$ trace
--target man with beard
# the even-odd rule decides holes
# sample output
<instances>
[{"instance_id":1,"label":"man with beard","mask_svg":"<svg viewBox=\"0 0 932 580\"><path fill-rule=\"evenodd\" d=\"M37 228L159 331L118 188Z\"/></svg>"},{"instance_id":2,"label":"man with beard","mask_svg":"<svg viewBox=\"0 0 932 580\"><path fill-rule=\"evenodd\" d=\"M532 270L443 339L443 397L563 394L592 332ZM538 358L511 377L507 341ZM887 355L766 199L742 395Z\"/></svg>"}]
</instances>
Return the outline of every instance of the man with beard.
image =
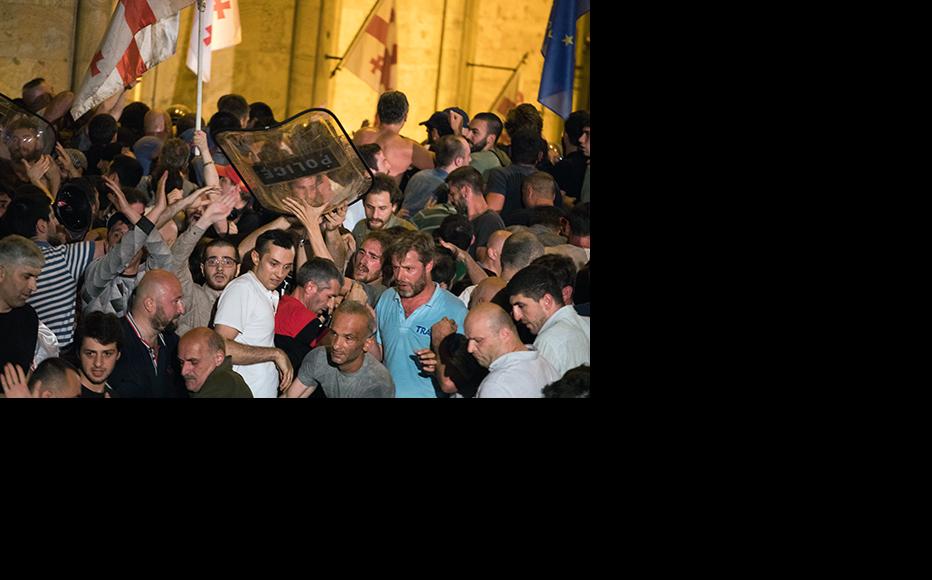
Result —
<instances>
[{"instance_id":1,"label":"man with beard","mask_svg":"<svg viewBox=\"0 0 932 580\"><path fill-rule=\"evenodd\" d=\"M471 146L471 158L470 165L476 168L485 178L488 171L494 168L510 165L511 161L505 153L496 147L497 142L502 132L502 122L494 113L484 112L476 115L470 122L464 133Z\"/></svg>"},{"instance_id":2,"label":"man with beard","mask_svg":"<svg viewBox=\"0 0 932 580\"><path fill-rule=\"evenodd\" d=\"M364 196L362 201L365 211L366 219L357 223L352 232L355 239L357 248L361 247L362 241L370 231L379 230L387 230L396 226L401 226L412 231L416 230L415 226L408 221L397 217L392 211L392 201L393 195L400 195L400 191L397 185L390 177L384 174L375 174L372 186Z\"/></svg>"},{"instance_id":3,"label":"man with beard","mask_svg":"<svg viewBox=\"0 0 932 580\"><path fill-rule=\"evenodd\" d=\"M345 301L335 310L330 329L333 339L329 346L314 349L305 357L298 373L285 395L289 398L306 398L312 395L317 387L321 387L328 398L394 398L395 389L391 374L369 351L373 346L373 336L375 332L375 322L368 307L357 302Z\"/></svg>"},{"instance_id":4,"label":"man with beard","mask_svg":"<svg viewBox=\"0 0 932 580\"><path fill-rule=\"evenodd\" d=\"M219 197L199 213L199 217L177 239L172 248L172 269L182 285L185 303L187 308L185 313L178 321L176 331L182 336L193 328L208 326L217 299L230 282L239 274L240 264L240 256L235 244L224 239L215 239L208 243L204 249L200 264L201 273L204 277L205 283L199 285L194 282L189 262L189 257L208 228L216 222L223 222L234 206L238 195L233 191Z\"/></svg>"},{"instance_id":5,"label":"man with beard","mask_svg":"<svg viewBox=\"0 0 932 580\"><path fill-rule=\"evenodd\" d=\"M462 167L452 172L447 179L450 190L450 200L457 208L460 213L466 215L473 227L475 239L469 253L478 262L485 262L487 258L487 250L489 243L489 239L494 232L505 229L504 223L498 214L490 209L483 194L484 188L483 178L478 170L473 167Z\"/></svg>"},{"instance_id":6,"label":"man with beard","mask_svg":"<svg viewBox=\"0 0 932 580\"><path fill-rule=\"evenodd\" d=\"M8 148L15 182L9 185L15 186L31 183L44 191L50 198L54 198L61 182L61 173L56 163L47 155L43 155L42 138L37 123L34 119L23 116L15 119L7 125L4 131L4 143Z\"/></svg>"},{"instance_id":7,"label":"man with beard","mask_svg":"<svg viewBox=\"0 0 932 580\"><path fill-rule=\"evenodd\" d=\"M232 358L226 355L225 341L219 334L208 328L199 327L189 331L181 337L178 347L178 356L181 366L182 377L191 398L254 398L244 379L232 369Z\"/></svg>"},{"instance_id":8,"label":"man with beard","mask_svg":"<svg viewBox=\"0 0 932 580\"><path fill-rule=\"evenodd\" d=\"M387 288L383 283L383 274L384 258L391 244L392 238L387 232L377 230L369 233L354 255L351 279L358 283L366 293L367 303L374 308L381 295Z\"/></svg>"},{"instance_id":9,"label":"man with beard","mask_svg":"<svg viewBox=\"0 0 932 580\"><path fill-rule=\"evenodd\" d=\"M64 245L64 229L57 221L48 199L40 194L20 196L12 201L3 220L5 233L16 234L33 240L46 259L38 278L35 292L29 297L28 302L35 310L39 318L55 333L62 354L67 353L72 345L75 325L77 283L93 259L104 255L104 241L80 242Z\"/></svg>"},{"instance_id":10,"label":"man with beard","mask_svg":"<svg viewBox=\"0 0 932 580\"><path fill-rule=\"evenodd\" d=\"M378 325L376 355L390 371L396 387L396 397L437 397L431 377L421 369L421 360L432 355L430 349L430 328L445 316L462 326L466 313L466 306L452 294L432 281L431 274L433 267L434 243L430 235L422 232L404 232L391 246L389 253L394 274L391 288L383 293L376 307Z\"/></svg>"},{"instance_id":11,"label":"man with beard","mask_svg":"<svg viewBox=\"0 0 932 580\"><path fill-rule=\"evenodd\" d=\"M177 358L178 336L168 327L185 312L181 284L173 274L165 270L154 269L147 272L135 290L131 309L121 321L124 340L123 350L109 381L116 398L187 398L187 393L181 381Z\"/></svg>"},{"instance_id":12,"label":"man with beard","mask_svg":"<svg viewBox=\"0 0 932 580\"><path fill-rule=\"evenodd\" d=\"M93 312L84 317L78 329L76 342L81 386L81 398L111 398L112 389L107 381L120 358L123 339L123 332L119 318L109 313Z\"/></svg>"}]
</instances>

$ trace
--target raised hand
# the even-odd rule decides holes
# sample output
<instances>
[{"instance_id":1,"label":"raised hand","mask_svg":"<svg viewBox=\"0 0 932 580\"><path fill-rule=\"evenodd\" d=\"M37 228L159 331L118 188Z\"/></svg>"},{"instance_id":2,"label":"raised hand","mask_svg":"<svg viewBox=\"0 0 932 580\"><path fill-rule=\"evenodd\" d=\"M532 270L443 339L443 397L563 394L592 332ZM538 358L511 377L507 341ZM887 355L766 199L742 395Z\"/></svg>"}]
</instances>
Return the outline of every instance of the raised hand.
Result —
<instances>
[{"instance_id":1,"label":"raised hand","mask_svg":"<svg viewBox=\"0 0 932 580\"><path fill-rule=\"evenodd\" d=\"M4 366L3 372L0 376L0 384L6 397L9 398L32 398L33 394L29 390L25 374L22 369L18 364L8 363Z\"/></svg>"},{"instance_id":2,"label":"raised hand","mask_svg":"<svg viewBox=\"0 0 932 580\"><path fill-rule=\"evenodd\" d=\"M207 134L203 130L199 130L194 132L193 139L193 143L198 149L202 158L205 154L205 150L209 156L209 152Z\"/></svg>"},{"instance_id":3,"label":"raised hand","mask_svg":"<svg viewBox=\"0 0 932 580\"><path fill-rule=\"evenodd\" d=\"M57 142L56 141L55 148L58 155L58 164L63 172L70 177L80 177L81 174L74 164L72 160L61 143Z\"/></svg>"},{"instance_id":4,"label":"raised hand","mask_svg":"<svg viewBox=\"0 0 932 580\"><path fill-rule=\"evenodd\" d=\"M345 220L347 211L347 204L344 202L339 205L325 215L322 224L324 231L331 231L338 230Z\"/></svg>"},{"instance_id":5,"label":"raised hand","mask_svg":"<svg viewBox=\"0 0 932 580\"><path fill-rule=\"evenodd\" d=\"M301 222L308 231L308 236L313 228L320 229L321 218L323 206L319 207L314 207L305 201L290 197L284 197L282 202Z\"/></svg>"},{"instance_id":6,"label":"raised hand","mask_svg":"<svg viewBox=\"0 0 932 580\"><path fill-rule=\"evenodd\" d=\"M31 165L26 159L21 160L26 169L26 171L30 182L37 185L49 170L52 162L51 157L47 155L42 155L38 161Z\"/></svg>"},{"instance_id":7,"label":"raised hand","mask_svg":"<svg viewBox=\"0 0 932 580\"><path fill-rule=\"evenodd\" d=\"M214 223L225 219L230 214L238 200L239 196L234 190L222 195L211 201L202 214L202 219L209 220L209 223Z\"/></svg>"}]
</instances>

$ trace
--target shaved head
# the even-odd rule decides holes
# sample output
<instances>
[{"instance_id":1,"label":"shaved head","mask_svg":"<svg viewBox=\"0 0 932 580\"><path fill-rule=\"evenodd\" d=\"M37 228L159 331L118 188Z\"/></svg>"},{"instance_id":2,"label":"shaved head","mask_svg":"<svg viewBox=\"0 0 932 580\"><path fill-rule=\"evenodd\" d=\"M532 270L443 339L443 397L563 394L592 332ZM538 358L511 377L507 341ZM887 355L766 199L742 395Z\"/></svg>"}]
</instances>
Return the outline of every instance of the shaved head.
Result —
<instances>
[{"instance_id":1,"label":"shaved head","mask_svg":"<svg viewBox=\"0 0 932 580\"><path fill-rule=\"evenodd\" d=\"M173 290L176 286L180 288L180 283L176 277L172 273L165 270L155 269L147 272L135 290L137 300L141 301L147 298L157 298L163 292Z\"/></svg>"},{"instance_id":2,"label":"shaved head","mask_svg":"<svg viewBox=\"0 0 932 580\"><path fill-rule=\"evenodd\" d=\"M503 229L504 230L498 230L492 233L488 239L487 246L488 249L494 249L499 257L501 254L502 248L505 242L513 233Z\"/></svg>"},{"instance_id":3,"label":"shaved head","mask_svg":"<svg viewBox=\"0 0 932 580\"><path fill-rule=\"evenodd\" d=\"M198 327L192 329L183 335L179 342L179 350L182 345L195 344L200 344L207 348L208 352L213 353L220 352L225 355L226 351L225 346L225 340L215 331L206 327Z\"/></svg>"},{"instance_id":4,"label":"shaved head","mask_svg":"<svg viewBox=\"0 0 932 580\"><path fill-rule=\"evenodd\" d=\"M503 355L524 348L510 315L499 306L490 302L481 304L470 310L465 319L464 326L465 335L467 339L467 349L482 367L488 368L496 360Z\"/></svg>"},{"instance_id":5,"label":"shaved head","mask_svg":"<svg viewBox=\"0 0 932 580\"><path fill-rule=\"evenodd\" d=\"M507 284L503 278L495 276L486 278L479 283L473 291L470 297L469 309L472 310L478 305L490 302L498 292L505 288Z\"/></svg>"}]
</instances>

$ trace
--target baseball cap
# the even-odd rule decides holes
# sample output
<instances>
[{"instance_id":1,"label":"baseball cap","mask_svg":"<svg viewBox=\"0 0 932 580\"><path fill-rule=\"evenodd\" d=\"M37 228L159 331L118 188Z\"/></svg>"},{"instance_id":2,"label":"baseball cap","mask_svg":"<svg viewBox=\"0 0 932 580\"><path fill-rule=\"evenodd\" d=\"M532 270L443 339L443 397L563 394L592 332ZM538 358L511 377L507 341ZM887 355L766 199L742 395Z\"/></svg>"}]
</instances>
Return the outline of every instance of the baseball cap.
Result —
<instances>
[{"instance_id":1,"label":"baseball cap","mask_svg":"<svg viewBox=\"0 0 932 580\"><path fill-rule=\"evenodd\" d=\"M453 134L453 130L450 124L449 118L447 114L441 111L437 111L427 120L418 124L427 126L429 130L432 128L437 129L441 136Z\"/></svg>"},{"instance_id":2,"label":"baseball cap","mask_svg":"<svg viewBox=\"0 0 932 580\"><path fill-rule=\"evenodd\" d=\"M66 148L65 151L68 155L72 163L76 168L83 169L88 169L88 164L87 159L83 152L77 149L70 148Z\"/></svg>"}]
</instances>

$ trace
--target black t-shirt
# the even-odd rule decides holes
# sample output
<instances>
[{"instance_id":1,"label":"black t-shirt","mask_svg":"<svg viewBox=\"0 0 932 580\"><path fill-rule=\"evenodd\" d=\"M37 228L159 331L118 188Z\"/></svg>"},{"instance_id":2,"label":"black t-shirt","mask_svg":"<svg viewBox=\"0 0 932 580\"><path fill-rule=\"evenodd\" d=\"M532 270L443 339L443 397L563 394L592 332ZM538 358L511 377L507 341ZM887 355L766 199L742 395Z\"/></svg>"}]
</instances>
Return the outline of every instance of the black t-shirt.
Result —
<instances>
[{"instance_id":1,"label":"black t-shirt","mask_svg":"<svg viewBox=\"0 0 932 580\"><path fill-rule=\"evenodd\" d=\"M576 199L580 197L581 190L587 166L587 158L580 149L571 153L553 167L551 173L557 182L560 189L564 191L567 195Z\"/></svg>"},{"instance_id":2,"label":"black t-shirt","mask_svg":"<svg viewBox=\"0 0 932 580\"><path fill-rule=\"evenodd\" d=\"M33 361L37 341L39 320L36 313L32 306L27 304L13 309L9 312L0 314L0 373L7 362L18 364L27 374Z\"/></svg>"}]
</instances>

